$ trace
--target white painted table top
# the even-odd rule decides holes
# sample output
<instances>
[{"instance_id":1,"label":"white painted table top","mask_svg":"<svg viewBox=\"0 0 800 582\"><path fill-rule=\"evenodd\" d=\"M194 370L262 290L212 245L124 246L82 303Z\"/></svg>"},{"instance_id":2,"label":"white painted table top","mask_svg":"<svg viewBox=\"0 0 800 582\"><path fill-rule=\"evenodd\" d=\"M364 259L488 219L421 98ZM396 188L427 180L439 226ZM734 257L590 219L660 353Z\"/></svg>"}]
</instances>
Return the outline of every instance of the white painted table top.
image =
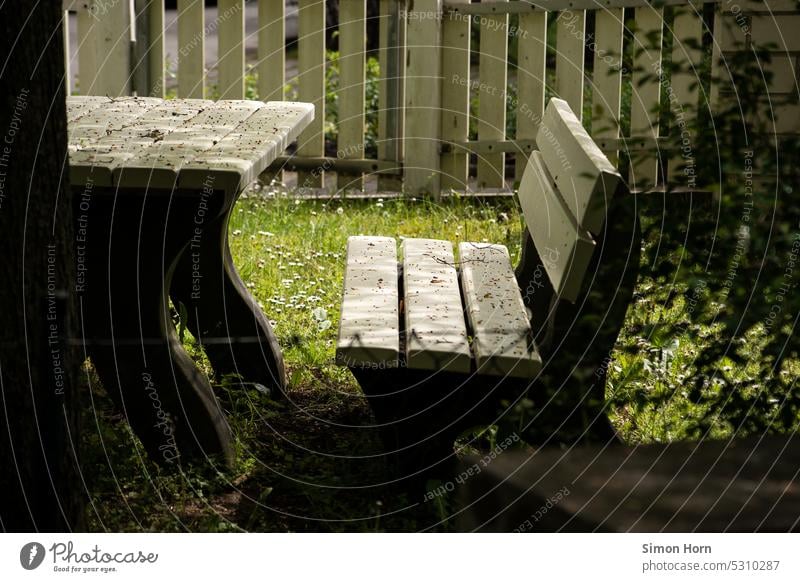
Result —
<instances>
[{"instance_id":1,"label":"white painted table top","mask_svg":"<svg viewBox=\"0 0 800 582\"><path fill-rule=\"evenodd\" d=\"M72 96L67 99L70 181L73 186L83 186L90 180L93 186L143 189L160 188L202 189L207 183L215 190L238 191L257 178L315 117L313 104L293 102L269 102L234 100L211 101L198 99L164 99L135 97L112 98L91 96Z\"/></svg>"}]
</instances>

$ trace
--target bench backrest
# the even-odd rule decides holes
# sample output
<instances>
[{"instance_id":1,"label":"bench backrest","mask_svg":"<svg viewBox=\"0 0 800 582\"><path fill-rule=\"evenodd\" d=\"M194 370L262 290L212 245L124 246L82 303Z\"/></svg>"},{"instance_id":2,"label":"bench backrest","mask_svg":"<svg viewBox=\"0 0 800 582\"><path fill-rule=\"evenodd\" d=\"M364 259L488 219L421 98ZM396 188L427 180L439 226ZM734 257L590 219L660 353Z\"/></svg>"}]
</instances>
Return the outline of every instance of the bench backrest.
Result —
<instances>
[{"instance_id":1,"label":"bench backrest","mask_svg":"<svg viewBox=\"0 0 800 582\"><path fill-rule=\"evenodd\" d=\"M574 302L577 298L595 248L593 236L601 232L612 197L618 189L626 187L619 173L591 138L566 102L553 97L548 105L536 139L539 150L532 152L519 189L519 198L526 225L554 291L559 298Z\"/></svg>"},{"instance_id":2,"label":"bench backrest","mask_svg":"<svg viewBox=\"0 0 800 582\"><path fill-rule=\"evenodd\" d=\"M526 225L520 261L515 274L529 313L535 343L543 365L537 377L534 400L544 403L536 415L536 426L526 435L530 442L584 442L594 440L606 443L615 436L606 413L605 385L609 363L633 296L639 269L641 242L636 196L626 195L627 187L619 174L582 127L581 123L563 100L551 98L537 136L538 151L531 154L520 186L519 197Z\"/></svg>"},{"instance_id":3,"label":"bench backrest","mask_svg":"<svg viewBox=\"0 0 800 582\"><path fill-rule=\"evenodd\" d=\"M620 176L592 140L564 101L551 99L537 139L540 149L531 155L518 193L526 224L520 263L514 271L505 246L465 242L460 245L458 266L450 241L406 238L403 243L402 271L398 269L396 241L392 238L359 236L349 238L337 353L337 361L353 369L373 366L468 373L476 368L478 374L533 378L542 367L541 346L547 354L595 338L604 358L611 349L624 319L640 250L635 217L631 224L618 200L610 205L612 195L624 186ZM570 368L581 359L594 371L598 369L597 346L584 346L562 363ZM583 286L593 298L576 302ZM570 342L550 342L552 336L561 340L573 333ZM559 366L551 363L548 371Z\"/></svg>"}]
</instances>

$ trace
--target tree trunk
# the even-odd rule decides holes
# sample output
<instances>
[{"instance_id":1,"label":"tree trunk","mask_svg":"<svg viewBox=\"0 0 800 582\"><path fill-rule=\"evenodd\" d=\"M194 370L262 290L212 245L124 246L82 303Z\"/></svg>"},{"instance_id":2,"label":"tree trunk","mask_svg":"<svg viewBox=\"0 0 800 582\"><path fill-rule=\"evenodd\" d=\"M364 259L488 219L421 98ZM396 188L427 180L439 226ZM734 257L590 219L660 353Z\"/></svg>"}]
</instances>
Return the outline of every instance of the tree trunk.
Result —
<instances>
[{"instance_id":1,"label":"tree trunk","mask_svg":"<svg viewBox=\"0 0 800 582\"><path fill-rule=\"evenodd\" d=\"M80 353L65 338L75 337L73 231L66 148L66 119L61 1L31 3L5 2L0 8L0 529L7 531L69 531L83 528L83 494L78 477L78 398L76 380Z\"/></svg>"}]
</instances>

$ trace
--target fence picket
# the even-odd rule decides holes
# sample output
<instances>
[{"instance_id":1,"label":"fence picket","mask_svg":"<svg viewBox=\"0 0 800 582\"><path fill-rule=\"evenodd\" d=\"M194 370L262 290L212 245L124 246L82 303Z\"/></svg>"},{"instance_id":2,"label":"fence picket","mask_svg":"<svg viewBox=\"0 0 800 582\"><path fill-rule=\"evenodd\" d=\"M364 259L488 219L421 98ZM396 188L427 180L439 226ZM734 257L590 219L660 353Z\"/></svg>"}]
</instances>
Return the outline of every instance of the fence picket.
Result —
<instances>
[{"instance_id":1,"label":"fence picket","mask_svg":"<svg viewBox=\"0 0 800 582\"><path fill-rule=\"evenodd\" d=\"M164 75L165 71L164 48L164 4L159 0L134 0L136 42L134 47L132 76L134 88L138 96L146 96L164 98Z\"/></svg>"},{"instance_id":2,"label":"fence picket","mask_svg":"<svg viewBox=\"0 0 800 582\"><path fill-rule=\"evenodd\" d=\"M258 11L259 23L258 46L258 86L259 98L264 101L284 100L285 72L285 0L259 0Z\"/></svg>"},{"instance_id":3,"label":"fence picket","mask_svg":"<svg viewBox=\"0 0 800 582\"><path fill-rule=\"evenodd\" d=\"M668 182L679 186L694 187L696 172L693 144L697 136L696 124L700 92L700 68L702 57L702 45L703 25L701 7L690 5L685 7L676 7L674 13L672 62L670 106L672 113L672 126L669 133L679 136L679 150L675 151L668 162ZM680 64L676 70L675 63Z\"/></svg>"},{"instance_id":4,"label":"fence picket","mask_svg":"<svg viewBox=\"0 0 800 582\"><path fill-rule=\"evenodd\" d=\"M403 153L405 86L406 44L405 39L406 27L405 18L401 18L401 5L398 0L384 0L380 2L379 25L379 64L381 73L379 83L378 145L378 159L397 162L399 166L403 158ZM402 176L380 174L378 180L379 190L401 191L403 187Z\"/></svg>"},{"instance_id":5,"label":"fence picket","mask_svg":"<svg viewBox=\"0 0 800 582\"><path fill-rule=\"evenodd\" d=\"M112 97L131 94L131 47L130 2L125 2L92 2L78 8L80 93L84 95L108 95Z\"/></svg>"},{"instance_id":6,"label":"fence picket","mask_svg":"<svg viewBox=\"0 0 800 582\"><path fill-rule=\"evenodd\" d=\"M163 98L165 94L165 54L164 35L165 23L164 4L159 0L153 0L148 3L147 15L149 30L149 51L147 56L148 64L148 96Z\"/></svg>"},{"instance_id":7,"label":"fence picket","mask_svg":"<svg viewBox=\"0 0 800 582\"><path fill-rule=\"evenodd\" d=\"M63 47L65 58L65 69L64 74L65 92L67 96L71 95L73 90L71 82L72 77L71 72L70 42L69 25L69 10L62 10L63 22L62 26L63 32Z\"/></svg>"},{"instance_id":8,"label":"fence picket","mask_svg":"<svg viewBox=\"0 0 800 582\"><path fill-rule=\"evenodd\" d=\"M623 33L624 27L623 8L597 10L595 17L595 48L593 71L592 120L592 134L594 138L610 138L616 140L619 136L621 99ZM617 165L618 157L617 152L614 148L605 152L613 164Z\"/></svg>"},{"instance_id":9,"label":"fence picket","mask_svg":"<svg viewBox=\"0 0 800 582\"><path fill-rule=\"evenodd\" d=\"M545 12L536 12L529 14L519 14L519 28L517 86L516 140L531 140L535 138L544 113L546 77L546 50L547 16ZM520 151L515 153L516 159L515 178L519 182L527 165L527 155Z\"/></svg>"},{"instance_id":10,"label":"fence picket","mask_svg":"<svg viewBox=\"0 0 800 582\"><path fill-rule=\"evenodd\" d=\"M565 10L558 13L556 29L556 92L558 96L566 101L578 118L582 120L583 106L584 80L584 64L586 16L584 10Z\"/></svg>"},{"instance_id":11,"label":"fence picket","mask_svg":"<svg viewBox=\"0 0 800 582\"><path fill-rule=\"evenodd\" d=\"M675 6L671 60L681 67L671 72L669 86L662 86L663 9L642 0L610 0L602 6L585 1L556 0L533 6L520 1L424 0L380 0L378 160L365 160L366 17L368 0L339 0L339 105L337 161L325 157L325 0L298 0L298 99L315 104L315 120L300 136L297 149L300 187L323 187L325 169L338 166L339 188L364 189L363 172L380 170L378 189L437 194L444 188L468 190L470 154L478 154L477 187L504 188L505 153L515 153L517 180L521 177L544 111L548 9L556 19L555 93L566 100L580 117L584 109L584 78L592 71L591 133L615 162L620 145L624 8L635 10L635 32L630 123L630 136L634 138L631 182L637 190L664 181L692 187L694 173L687 173L685 150L670 150L665 156L656 156L667 127L659 128L659 100L666 95L672 113L670 135L691 151L701 87L700 72L704 27L699 0L666 0L665 6ZM138 95L163 96L165 87L164 10L163 0L73 1L63 6L78 13L79 93L116 96L136 91ZM283 100L285 91L285 38L286 0L258 0L258 93L261 100ZM218 78L220 99L245 98L245 0L219 0L216 26L219 40ZM204 1L178 0L178 97L201 98L206 94ZM723 77L722 92L731 90L729 76L718 61L736 39L771 39L776 29L757 4L747 3L743 15L736 8L716 6L711 77ZM506 137L508 39L511 34L518 36L517 66L516 133L513 141ZM767 68L775 74L769 92L783 94L795 90L795 58L777 54ZM480 15L481 50L477 80L470 72L471 29L474 16ZM471 87L479 93L478 142L468 143ZM586 9L595 9L595 39L586 38ZM792 110L782 114L783 132L793 133L797 125ZM719 102L721 83L711 84L711 107ZM583 63L588 44L594 45L594 64ZM509 30L509 13L517 14L519 28ZM132 18L136 18L136 46L131 47ZM69 32L65 26L63 43L69 50ZM800 21L795 14L780 14L793 22ZM654 154L649 159L639 159L643 150ZM792 37L784 42L791 47L800 46Z\"/></svg>"},{"instance_id":12,"label":"fence picket","mask_svg":"<svg viewBox=\"0 0 800 582\"><path fill-rule=\"evenodd\" d=\"M244 34L245 30L245 19L244 0L219 0L217 20L218 30L218 61L217 65L219 94L221 99L243 99L245 94L244 78L245 64Z\"/></svg>"},{"instance_id":13,"label":"fence picket","mask_svg":"<svg viewBox=\"0 0 800 582\"><path fill-rule=\"evenodd\" d=\"M470 16L452 13L443 17L442 30L442 95L441 134L443 142L462 143L467 141L469 129L470 77ZM441 161L442 189L468 190L469 155L466 150L453 145L449 151L442 154ZM458 0L459 3L469 4L471 0Z\"/></svg>"},{"instance_id":14,"label":"fence picket","mask_svg":"<svg viewBox=\"0 0 800 582\"><path fill-rule=\"evenodd\" d=\"M366 20L366 0L339 0L339 41L340 53L339 60L340 70L338 102L339 106L339 132L337 146L337 158L350 159L364 159L365 90ZM350 174L339 170L337 174L337 188L362 190L364 184L362 174Z\"/></svg>"},{"instance_id":15,"label":"fence picket","mask_svg":"<svg viewBox=\"0 0 800 582\"><path fill-rule=\"evenodd\" d=\"M298 78L299 100L312 103L315 107L315 117L313 122L307 126L298 139L297 153L299 156L320 157L324 155L325 87L325 66L326 62L325 41L325 2L321 0L299 0L298 13ZM320 167L311 171L298 171L298 188L318 188L324 186L324 172Z\"/></svg>"},{"instance_id":16,"label":"fence picket","mask_svg":"<svg viewBox=\"0 0 800 582\"><path fill-rule=\"evenodd\" d=\"M89 10L80 6L77 11L78 39L78 87L80 95L93 95L94 82L98 75L98 69L97 54L95 48L98 31L95 27L97 21L92 15Z\"/></svg>"},{"instance_id":17,"label":"fence picket","mask_svg":"<svg viewBox=\"0 0 800 582\"><path fill-rule=\"evenodd\" d=\"M479 140L505 140L507 80L508 27L508 14L485 16L480 22L480 49L479 68L480 82L478 87L479 111L477 128ZM505 153L478 154L477 179L478 188L504 188Z\"/></svg>"},{"instance_id":18,"label":"fence picket","mask_svg":"<svg viewBox=\"0 0 800 582\"><path fill-rule=\"evenodd\" d=\"M441 39L441 0L416 0L407 14L407 57L405 105L405 175L404 190L411 194L431 193L437 196L440 191L441 177L439 168L441 88L441 63L440 59Z\"/></svg>"},{"instance_id":19,"label":"fence picket","mask_svg":"<svg viewBox=\"0 0 800 582\"><path fill-rule=\"evenodd\" d=\"M258 79L258 98L263 101L283 101L285 97L285 57L286 53L285 32L285 0L258 0L258 61L256 68ZM266 183L283 182L283 171L280 164L274 164L262 173L261 180Z\"/></svg>"},{"instance_id":20,"label":"fence picket","mask_svg":"<svg viewBox=\"0 0 800 582\"><path fill-rule=\"evenodd\" d=\"M658 168L660 156L655 141L659 136L659 115L662 44L663 9L650 7L635 8L634 55L632 77L631 118L631 137L644 137L654 141L649 149L653 154L643 158L638 152L632 154L631 173L630 183L633 189L646 189L656 184L659 176Z\"/></svg>"},{"instance_id":21,"label":"fence picket","mask_svg":"<svg viewBox=\"0 0 800 582\"><path fill-rule=\"evenodd\" d=\"M205 98L205 21L203 0L178 0L177 6L178 28L178 97L185 98Z\"/></svg>"}]
</instances>

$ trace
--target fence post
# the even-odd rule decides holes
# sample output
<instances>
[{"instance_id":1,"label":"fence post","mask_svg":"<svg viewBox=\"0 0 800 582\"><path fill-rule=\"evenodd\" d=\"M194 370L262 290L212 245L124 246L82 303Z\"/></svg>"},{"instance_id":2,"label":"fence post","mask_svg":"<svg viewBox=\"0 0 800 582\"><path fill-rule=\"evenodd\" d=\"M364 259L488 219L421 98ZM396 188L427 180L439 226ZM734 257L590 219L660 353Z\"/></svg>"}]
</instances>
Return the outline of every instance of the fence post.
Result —
<instances>
[{"instance_id":1,"label":"fence post","mask_svg":"<svg viewBox=\"0 0 800 582\"><path fill-rule=\"evenodd\" d=\"M393 161L400 164L403 158L404 115L403 113L405 84L405 4L397 0L380 0L379 49L380 78L379 85L378 156L380 160ZM402 189L402 177L381 174L378 178L378 186L380 191L398 191Z\"/></svg>"},{"instance_id":2,"label":"fence post","mask_svg":"<svg viewBox=\"0 0 800 582\"><path fill-rule=\"evenodd\" d=\"M134 5L136 28L136 39L133 60L133 77L134 88L138 96L164 97L164 70L165 66L164 47L164 3L159 0L134 0Z\"/></svg>"},{"instance_id":3,"label":"fence post","mask_svg":"<svg viewBox=\"0 0 800 582\"><path fill-rule=\"evenodd\" d=\"M411 195L422 194L439 195L441 179L440 170L440 145L441 69L441 44L442 0L415 0L412 10L406 12L407 30L407 62L405 112L406 125L404 179L404 191Z\"/></svg>"}]
</instances>

